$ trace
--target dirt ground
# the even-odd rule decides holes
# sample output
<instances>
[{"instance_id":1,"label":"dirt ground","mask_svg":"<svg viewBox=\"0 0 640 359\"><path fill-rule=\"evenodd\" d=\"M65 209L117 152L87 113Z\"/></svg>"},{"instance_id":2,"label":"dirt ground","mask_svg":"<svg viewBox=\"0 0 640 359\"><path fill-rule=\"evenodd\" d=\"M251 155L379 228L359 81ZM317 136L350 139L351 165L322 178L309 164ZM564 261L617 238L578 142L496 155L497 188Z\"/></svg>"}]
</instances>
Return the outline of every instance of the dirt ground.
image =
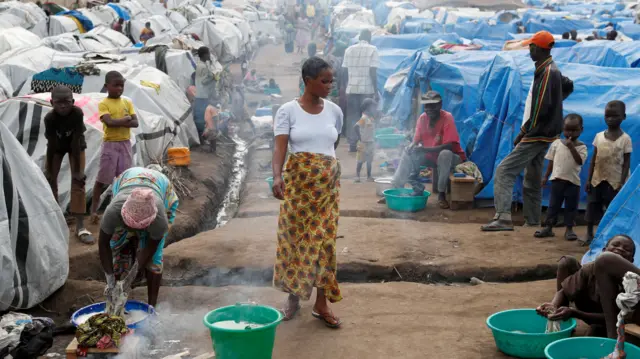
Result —
<instances>
[{"instance_id":1,"label":"dirt ground","mask_svg":"<svg viewBox=\"0 0 640 359\"><path fill-rule=\"evenodd\" d=\"M477 286L448 286L411 283L357 284L345 284L341 286L345 299L333 307L344 323L343 328L337 331L325 328L322 323L310 315L313 302L303 302L301 312L293 321L282 323L278 328L273 359L306 357L310 359L335 358L398 358L398 352L404 358L423 358L427 357L472 359L508 358L497 351L490 332L485 323L487 317L497 311L515 308L530 308L550 299L554 291L555 281L537 281L527 283L505 284L485 284ZM194 355L211 351L211 339L201 320L207 312L218 307L243 302L255 301L278 308L282 306L286 294L267 287L232 286L219 288L190 286L174 288L162 286L158 308L163 325L156 335L156 342L164 343L171 348L159 353L159 357L180 352L186 348ZM67 336L57 339L53 352L60 353L71 338ZM144 300L147 296L143 287L134 291L133 298ZM54 309L66 307L70 303L45 303ZM101 283L88 285L96 292L102 289ZM70 282L69 287L81 285ZM81 288L88 288L85 281Z\"/></svg>"},{"instance_id":2,"label":"dirt ground","mask_svg":"<svg viewBox=\"0 0 640 359\"><path fill-rule=\"evenodd\" d=\"M310 315L312 302L304 303L299 318L279 326L273 358L368 358L507 358L498 352L485 322L489 315L500 310L533 307L552 298L556 281L543 279L553 278L558 257L567 254L581 257L585 249L561 239L562 229L555 230L559 236L553 239L538 240L533 237L534 228L517 227L513 233L482 233L478 226L494 216L491 208L462 211L440 210L432 197L425 211L415 214L399 214L378 203L373 183L354 184L355 158L343 144L337 152L343 168L341 196L341 215L337 245L339 277L345 299L332 307L345 324L339 331L329 330ZM183 239L166 248L163 279L158 308L161 325L156 333L156 343L167 349L151 355L160 358L189 348L192 355L211 351L211 340L201 321L207 312L223 305L252 301L280 308L286 295L269 287L275 254L278 201L271 197L265 179L271 176L270 149L253 151L238 216L221 228L207 231L213 206L222 200L215 189L224 187L230 176L220 164L221 158L232 153L221 153L216 158L193 152L191 171L203 187L197 188L196 200L182 202L176 226L172 233L174 239ZM33 311L65 322L73 310L102 299L103 283L85 279L103 279L96 246L87 247L71 240L71 276L65 286ZM296 95L300 55L283 55L282 45L262 48L252 66L265 78L275 78L283 91L283 103ZM62 353L72 336L57 337L51 352ZM477 286L466 285L471 275L489 282L527 281L523 283L487 283ZM135 288L132 299L146 300L146 288ZM379 166L380 160L374 164L374 176L388 176ZM578 227L579 234L584 234L584 227Z\"/></svg>"}]
</instances>

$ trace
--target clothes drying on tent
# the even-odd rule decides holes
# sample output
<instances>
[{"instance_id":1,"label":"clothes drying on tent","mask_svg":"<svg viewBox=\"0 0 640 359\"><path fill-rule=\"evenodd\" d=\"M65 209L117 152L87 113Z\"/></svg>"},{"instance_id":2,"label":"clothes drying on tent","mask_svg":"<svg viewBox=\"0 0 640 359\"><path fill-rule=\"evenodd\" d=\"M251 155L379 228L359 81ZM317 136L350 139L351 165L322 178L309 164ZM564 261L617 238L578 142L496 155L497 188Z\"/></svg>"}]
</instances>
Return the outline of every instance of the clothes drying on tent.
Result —
<instances>
[{"instance_id":1,"label":"clothes drying on tent","mask_svg":"<svg viewBox=\"0 0 640 359\"><path fill-rule=\"evenodd\" d=\"M38 93L51 92L56 86L63 85L68 87L75 93L82 93L82 87L84 80L84 75L73 67L67 67L63 68L54 68L35 74L31 82L31 92Z\"/></svg>"},{"instance_id":2,"label":"clothes drying on tent","mask_svg":"<svg viewBox=\"0 0 640 359\"><path fill-rule=\"evenodd\" d=\"M483 46L474 44L465 45L467 44L448 43L444 41L440 40L433 43L429 48L429 53L434 56L444 54L451 54L462 51L476 50L480 50Z\"/></svg>"}]
</instances>

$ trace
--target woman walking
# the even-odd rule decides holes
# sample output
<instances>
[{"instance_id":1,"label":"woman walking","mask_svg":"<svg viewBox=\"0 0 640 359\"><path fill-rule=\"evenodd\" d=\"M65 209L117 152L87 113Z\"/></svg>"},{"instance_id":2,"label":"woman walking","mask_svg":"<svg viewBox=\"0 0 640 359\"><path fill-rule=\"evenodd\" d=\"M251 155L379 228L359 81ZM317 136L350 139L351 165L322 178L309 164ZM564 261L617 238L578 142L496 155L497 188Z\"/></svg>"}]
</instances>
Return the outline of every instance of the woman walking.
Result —
<instances>
[{"instance_id":1,"label":"woman walking","mask_svg":"<svg viewBox=\"0 0 640 359\"><path fill-rule=\"evenodd\" d=\"M312 57L302 65L302 75L305 85L302 96L285 104L278 110L274 123L275 146L272 164L274 181L273 195L282 201L278 223L278 245L274 270L274 286L289 294L283 313L286 321L292 319L300 308L299 299L308 300L314 287L318 289L312 315L321 320L329 327L338 328L341 323L328 306L328 302L335 303L342 299L337 280L336 241L339 211L340 166L335 155L343 123L343 113L337 105L324 99L331 91L333 81L333 70L327 62L317 57ZM283 167L288 146L290 150L283 177Z\"/></svg>"},{"instance_id":2,"label":"woman walking","mask_svg":"<svg viewBox=\"0 0 640 359\"><path fill-rule=\"evenodd\" d=\"M298 16L296 24L296 35L295 39L297 48L297 53L302 54L304 49L306 49L308 45L311 40L311 34L309 21L305 18Z\"/></svg>"}]
</instances>

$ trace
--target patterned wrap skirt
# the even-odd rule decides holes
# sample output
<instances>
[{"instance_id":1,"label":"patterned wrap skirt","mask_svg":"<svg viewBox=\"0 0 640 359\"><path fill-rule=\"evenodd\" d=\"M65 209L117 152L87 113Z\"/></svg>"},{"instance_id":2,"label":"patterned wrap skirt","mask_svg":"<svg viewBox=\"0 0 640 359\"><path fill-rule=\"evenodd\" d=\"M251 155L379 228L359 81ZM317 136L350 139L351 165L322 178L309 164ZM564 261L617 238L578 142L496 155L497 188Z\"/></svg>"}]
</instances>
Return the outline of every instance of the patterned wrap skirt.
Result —
<instances>
[{"instance_id":1,"label":"patterned wrap skirt","mask_svg":"<svg viewBox=\"0 0 640 359\"><path fill-rule=\"evenodd\" d=\"M296 153L290 155L285 167L284 176L285 190L278 221L277 249L273 283L276 288L305 300L310 298L313 288L323 289L328 300L333 303L340 301L342 297L337 280L336 242L339 214L340 166L338 160L332 157L313 153Z\"/></svg>"}]
</instances>

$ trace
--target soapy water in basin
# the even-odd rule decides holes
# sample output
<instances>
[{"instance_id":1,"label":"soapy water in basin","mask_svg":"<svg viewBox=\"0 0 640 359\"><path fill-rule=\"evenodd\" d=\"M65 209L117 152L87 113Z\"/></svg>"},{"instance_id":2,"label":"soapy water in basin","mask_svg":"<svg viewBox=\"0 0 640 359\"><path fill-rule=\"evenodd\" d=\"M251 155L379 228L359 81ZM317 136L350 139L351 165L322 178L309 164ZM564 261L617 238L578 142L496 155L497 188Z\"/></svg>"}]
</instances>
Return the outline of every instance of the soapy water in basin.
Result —
<instances>
[{"instance_id":1,"label":"soapy water in basin","mask_svg":"<svg viewBox=\"0 0 640 359\"><path fill-rule=\"evenodd\" d=\"M264 324L253 323L244 321L225 320L227 321L221 321L212 323L212 326L219 329L230 329L235 330L254 329L259 328L264 326Z\"/></svg>"},{"instance_id":2,"label":"soapy water in basin","mask_svg":"<svg viewBox=\"0 0 640 359\"><path fill-rule=\"evenodd\" d=\"M138 322L145 319L149 314L145 311L139 310L132 310L125 313L124 317L126 325L130 325ZM77 317L76 322L80 325L84 323L88 320L93 316L100 313L89 313L81 315Z\"/></svg>"}]
</instances>

